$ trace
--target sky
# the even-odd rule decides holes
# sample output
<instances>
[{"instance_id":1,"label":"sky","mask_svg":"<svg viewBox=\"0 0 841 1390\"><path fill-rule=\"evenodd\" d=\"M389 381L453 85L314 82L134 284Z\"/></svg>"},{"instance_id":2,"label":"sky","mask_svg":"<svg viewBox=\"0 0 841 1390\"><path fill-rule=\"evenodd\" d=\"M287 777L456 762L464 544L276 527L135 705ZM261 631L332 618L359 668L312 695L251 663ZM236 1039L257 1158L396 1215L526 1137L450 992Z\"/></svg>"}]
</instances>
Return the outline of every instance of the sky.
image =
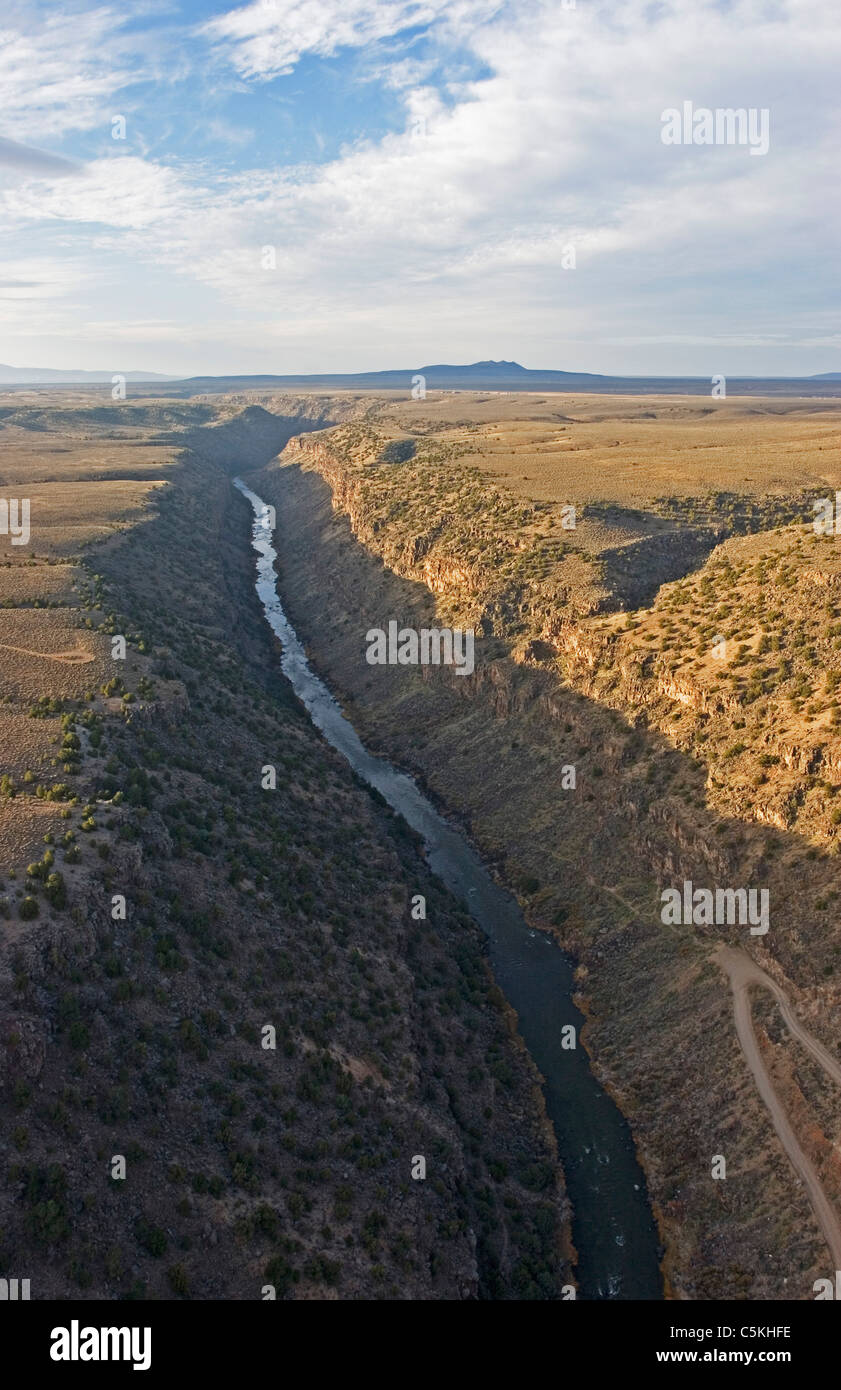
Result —
<instances>
[{"instance_id":1,"label":"sky","mask_svg":"<svg viewBox=\"0 0 841 1390\"><path fill-rule=\"evenodd\" d=\"M638 375L806 375L841 370L839 299L841 5L835 0L263 0L234 7L197 0L102 4L4 0L0 15L0 362L17 366L203 374L349 372L506 358L536 368ZM703 143L703 110L753 110L756 135L767 120L767 143ZM686 143L665 143L670 112L679 112Z\"/></svg>"}]
</instances>

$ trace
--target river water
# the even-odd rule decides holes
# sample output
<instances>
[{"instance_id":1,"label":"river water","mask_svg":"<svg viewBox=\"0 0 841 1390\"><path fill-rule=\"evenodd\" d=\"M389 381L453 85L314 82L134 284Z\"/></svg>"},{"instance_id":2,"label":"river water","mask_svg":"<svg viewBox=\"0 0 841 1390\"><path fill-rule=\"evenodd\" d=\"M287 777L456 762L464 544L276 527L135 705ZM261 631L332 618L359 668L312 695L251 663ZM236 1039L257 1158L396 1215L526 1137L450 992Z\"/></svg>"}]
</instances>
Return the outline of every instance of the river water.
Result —
<instances>
[{"instance_id":1,"label":"river water","mask_svg":"<svg viewBox=\"0 0 841 1390\"><path fill-rule=\"evenodd\" d=\"M627 1122L592 1073L584 1047L562 1048L562 1028L572 1023L579 1038L583 1017L572 1001L574 964L551 937L528 927L514 898L493 881L470 842L437 811L410 777L368 751L321 679L310 668L303 648L282 607L277 591L270 508L237 477L233 483L255 509L252 543L257 555L257 591L266 617L282 648L281 667L317 728L369 786L374 787L423 839L430 868L465 906L487 937L494 978L517 1014L519 1031L542 1077L548 1115L554 1127L572 1209L572 1234L578 1257L579 1298L591 1299L659 1299L663 1291L657 1255L658 1238Z\"/></svg>"}]
</instances>

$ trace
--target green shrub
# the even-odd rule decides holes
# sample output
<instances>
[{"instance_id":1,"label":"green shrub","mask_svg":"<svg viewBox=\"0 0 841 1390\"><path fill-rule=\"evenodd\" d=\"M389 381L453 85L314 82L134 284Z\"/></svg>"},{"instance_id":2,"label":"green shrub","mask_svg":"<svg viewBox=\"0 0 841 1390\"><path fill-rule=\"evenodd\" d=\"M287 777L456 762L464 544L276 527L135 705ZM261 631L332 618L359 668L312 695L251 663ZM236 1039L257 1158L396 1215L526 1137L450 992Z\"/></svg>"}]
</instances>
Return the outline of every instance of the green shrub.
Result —
<instances>
[{"instance_id":1,"label":"green shrub","mask_svg":"<svg viewBox=\"0 0 841 1390\"><path fill-rule=\"evenodd\" d=\"M139 1244L147 1253L156 1258L161 1257L166 1251L168 1243L163 1229L152 1224L144 1217L140 1217L135 1224L134 1231L135 1237Z\"/></svg>"},{"instance_id":2,"label":"green shrub","mask_svg":"<svg viewBox=\"0 0 841 1390\"><path fill-rule=\"evenodd\" d=\"M182 1264L178 1263L167 1269L167 1277L170 1285L174 1293L180 1297L186 1297L189 1292L189 1282L187 1274Z\"/></svg>"},{"instance_id":3,"label":"green shrub","mask_svg":"<svg viewBox=\"0 0 841 1390\"><path fill-rule=\"evenodd\" d=\"M264 1271L265 1278L274 1286L278 1294L287 1293L293 1284L299 1281L299 1273L289 1263L284 1256L279 1254L272 1258L267 1264Z\"/></svg>"},{"instance_id":4,"label":"green shrub","mask_svg":"<svg viewBox=\"0 0 841 1390\"><path fill-rule=\"evenodd\" d=\"M63 908L66 903L66 888L61 873L53 872L46 878L45 891L50 904L57 909Z\"/></svg>"}]
</instances>

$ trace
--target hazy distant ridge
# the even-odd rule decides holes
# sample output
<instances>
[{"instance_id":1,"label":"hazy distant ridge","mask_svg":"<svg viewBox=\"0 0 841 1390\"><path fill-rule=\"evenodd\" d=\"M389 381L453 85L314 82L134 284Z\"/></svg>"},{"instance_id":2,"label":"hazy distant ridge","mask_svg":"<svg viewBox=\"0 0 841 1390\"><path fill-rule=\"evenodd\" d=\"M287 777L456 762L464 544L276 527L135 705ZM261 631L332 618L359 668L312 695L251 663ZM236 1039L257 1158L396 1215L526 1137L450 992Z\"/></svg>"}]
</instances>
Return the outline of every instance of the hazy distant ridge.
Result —
<instances>
[{"instance_id":1,"label":"hazy distant ridge","mask_svg":"<svg viewBox=\"0 0 841 1390\"><path fill-rule=\"evenodd\" d=\"M0 384L90 384L111 383L116 370L106 371L84 370L70 371L61 369L18 367L0 364ZM178 380L178 378L167 374L139 371L125 371L119 373L129 382L164 381Z\"/></svg>"},{"instance_id":2,"label":"hazy distant ridge","mask_svg":"<svg viewBox=\"0 0 841 1390\"><path fill-rule=\"evenodd\" d=\"M529 369L513 361L484 360L470 364L440 364L358 373L333 373L290 375L256 374L180 377L162 373L130 371L120 373L128 383L167 383L165 394L187 395L261 389L395 390L400 392L415 390L569 391L640 394L661 393L710 394L711 377L610 376L551 369ZM71 371L43 368L18 368L0 364L0 385L82 385L111 384L114 371ZM841 372L829 372L801 378L728 377L727 388L731 394L820 394L817 383L841 383Z\"/></svg>"}]
</instances>

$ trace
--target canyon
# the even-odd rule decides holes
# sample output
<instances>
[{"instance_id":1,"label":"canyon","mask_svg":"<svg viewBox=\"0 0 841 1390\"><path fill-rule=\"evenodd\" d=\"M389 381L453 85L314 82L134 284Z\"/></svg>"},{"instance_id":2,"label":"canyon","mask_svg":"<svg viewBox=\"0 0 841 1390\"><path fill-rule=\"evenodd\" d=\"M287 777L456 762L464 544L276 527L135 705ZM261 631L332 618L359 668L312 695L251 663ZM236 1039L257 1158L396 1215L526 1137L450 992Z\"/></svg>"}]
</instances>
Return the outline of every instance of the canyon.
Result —
<instances>
[{"instance_id":1,"label":"canyon","mask_svg":"<svg viewBox=\"0 0 841 1390\"><path fill-rule=\"evenodd\" d=\"M729 982L714 960L720 944L745 944L823 1043L831 1048L837 998L838 929L820 906L835 899L833 793L821 787L819 770L837 758L827 720L803 710L795 689L776 730L737 665L720 669L691 648L676 669L671 652L645 647L648 634L685 616L715 588L751 585L751 604L769 573L778 573L783 643L804 623L796 575L814 568L810 501L806 492L801 523L793 502L808 466L775 484L782 499L731 501L705 548L693 553L690 526L683 569L658 583L649 607L629 610L606 589L593 552L553 549L550 503L528 502L487 477L480 483L468 454L472 401L459 399L459 443L413 406L374 405L361 421L291 440L277 461L255 476L254 486L277 511L280 594L309 652L367 742L413 774L431 797L464 825L498 877L516 891L529 921L554 935L575 956L585 1042L600 1078L628 1116L646 1173L665 1250L666 1287L678 1298L808 1298L830 1260L812 1209L782 1152L735 1035ZM757 1009L761 1050L830 1201L839 1199L837 1098L825 1076L814 1075L778 1023ZM476 623L476 670L458 682L444 669L370 668L360 659L359 634L392 619L410 626ZM770 894L772 930L761 938L699 923L665 928L659 918L659 893L682 880L727 884L761 883ZM416 455L401 464L378 462L397 410L400 433L415 432ZM733 661L764 644L758 620L752 641L727 637ZM727 1153L727 1182L714 1181L712 1157ZM576 790L561 793L562 768L576 768ZM698 530L707 527L707 504L692 503ZM765 622L764 646L773 649L778 629ZM562 583L571 560L576 583Z\"/></svg>"}]
</instances>

